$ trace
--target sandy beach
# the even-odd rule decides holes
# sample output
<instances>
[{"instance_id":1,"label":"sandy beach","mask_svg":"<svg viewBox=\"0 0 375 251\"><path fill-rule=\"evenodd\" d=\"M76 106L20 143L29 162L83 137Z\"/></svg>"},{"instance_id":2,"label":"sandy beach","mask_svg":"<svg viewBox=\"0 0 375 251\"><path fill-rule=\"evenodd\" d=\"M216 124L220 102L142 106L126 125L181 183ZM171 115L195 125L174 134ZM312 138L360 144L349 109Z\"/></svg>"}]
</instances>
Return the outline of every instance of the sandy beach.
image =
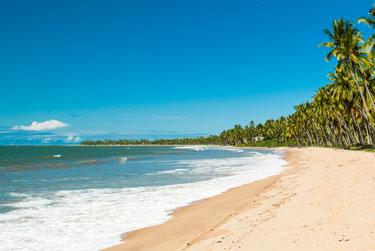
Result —
<instances>
[{"instance_id":1,"label":"sandy beach","mask_svg":"<svg viewBox=\"0 0 375 251\"><path fill-rule=\"evenodd\" d=\"M139 230L126 234L124 243L107 249L107 251L148 250L156 251L181 250L302 250L375 250L375 217L373 213L375 209L375 153L321 148L306 148L296 149L285 148L288 165L282 174L236 188L219 195L177 210L173 215L173 218L164 224Z\"/></svg>"}]
</instances>

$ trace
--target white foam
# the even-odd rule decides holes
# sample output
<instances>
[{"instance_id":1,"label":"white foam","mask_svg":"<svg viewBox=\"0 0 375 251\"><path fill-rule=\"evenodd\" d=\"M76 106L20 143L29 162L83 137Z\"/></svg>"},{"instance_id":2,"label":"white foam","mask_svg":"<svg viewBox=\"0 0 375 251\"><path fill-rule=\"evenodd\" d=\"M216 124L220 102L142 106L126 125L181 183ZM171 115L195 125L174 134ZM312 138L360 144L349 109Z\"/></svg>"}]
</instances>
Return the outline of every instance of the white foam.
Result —
<instances>
[{"instance_id":1,"label":"white foam","mask_svg":"<svg viewBox=\"0 0 375 251\"><path fill-rule=\"evenodd\" d=\"M239 148L231 147L219 147L221 148L217 148L219 149L227 151L231 151L240 153L244 152L244 150Z\"/></svg>"},{"instance_id":2,"label":"white foam","mask_svg":"<svg viewBox=\"0 0 375 251\"><path fill-rule=\"evenodd\" d=\"M63 156L60 154L55 154L57 155L52 155L52 157L57 158L59 158Z\"/></svg>"},{"instance_id":3,"label":"white foam","mask_svg":"<svg viewBox=\"0 0 375 251\"><path fill-rule=\"evenodd\" d=\"M195 145L189 145L187 146L177 146L173 148L176 149L182 149L196 151L203 151L213 149L217 150L230 151L241 153L245 151L244 150L240 148L232 147L214 146L215 145L211 146Z\"/></svg>"},{"instance_id":4,"label":"white foam","mask_svg":"<svg viewBox=\"0 0 375 251\"><path fill-rule=\"evenodd\" d=\"M28 197L29 195L25 193L20 193L13 192L9 193L10 196L15 197Z\"/></svg>"},{"instance_id":5,"label":"white foam","mask_svg":"<svg viewBox=\"0 0 375 251\"><path fill-rule=\"evenodd\" d=\"M118 162L124 164L128 161L128 158L126 157L122 157L118 159Z\"/></svg>"},{"instance_id":6,"label":"white foam","mask_svg":"<svg viewBox=\"0 0 375 251\"><path fill-rule=\"evenodd\" d=\"M94 164L98 162L100 162L103 160L94 159L91 159L87 160L81 160L77 161L77 163L82 164Z\"/></svg>"},{"instance_id":7,"label":"white foam","mask_svg":"<svg viewBox=\"0 0 375 251\"><path fill-rule=\"evenodd\" d=\"M178 168L176 169L169 170L163 171L159 171L154 174L179 174L184 173L190 169L184 168Z\"/></svg>"},{"instance_id":8,"label":"white foam","mask_svg":"<svg viewBox=\"0 0 375 251\"><path fill-rule=\"evenodd\" d=\"M159 224L168 220L173 209L186 205L194 201L209 197L223 192L230 188L281 173L284 162L278 154L261 154L256 156L239 158L194 160L179 163L188 166L188 171L200 173L215 173L232 175L195 183L160 186L116 189L94 189L74 191L63 191L44 194L32 197L28 196L22 201L8 205L19 209L0 214L0 250L72 250L96 250L113 245L121 241L121 234L144 227Z\"/></svg>"},{"instance_id":9,"label":"white foam","mask_svg":"<svg viewBox=\"0 0 375 251\"><path fill-rule=\"evenodd\" d=\"M198 145L195 145L191 146L177 146L173 148L176 149L182 149L196 151L203 151L207 149L207 147Z\"/></svg>"}]
</instances>

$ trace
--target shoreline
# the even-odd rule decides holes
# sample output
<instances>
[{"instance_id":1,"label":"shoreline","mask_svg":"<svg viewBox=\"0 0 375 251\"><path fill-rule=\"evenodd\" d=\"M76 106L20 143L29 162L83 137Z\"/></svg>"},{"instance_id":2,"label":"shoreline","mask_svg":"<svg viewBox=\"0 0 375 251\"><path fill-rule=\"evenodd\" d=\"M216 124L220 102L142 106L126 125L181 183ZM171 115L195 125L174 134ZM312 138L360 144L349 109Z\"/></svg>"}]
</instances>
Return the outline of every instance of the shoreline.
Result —
<instances>
[{"instance_id":1,"label":"shoreline","mask_svg":"<svg viewBox=\"0 0 375 251\"><path fill-rule=\"evenodd\" d=\"M123 238L124 242L103 250L110 251L143 251L194 250L198 251L213 250L299 250L375 250L375 218L368 214L375 209L375 154L368 152L353 151L325 148L276 148L285 151L284 159L288 161L287 167L281 174L238 187L230 189L223 193L194 203L174 211L170 220L163 224L141 229L127 233Z\"/></svg>"},{"instance_id":2,"label":"shoreline","mask_svg":"<svg viewBox=\"0 0 375 251\"><path fill-rule=\"evenodd\" d=\"M106 248L101 250L108 251L133 250L176 250L181 247L188 247L199 241L200 231L207 233L215 229L215 225L220 225L230 218L232 214L227 215L225 212L228 208L224 208L225 211L217 212L213 215L199 214L199 211L207 207L220 207L221 196L225 194L232 198L235 203L239 196L231 197L235 194L244 189L253 191L253 196L255 197L274 183L279 176L275 175L255 182L230 189L221 194L193 202L189 205L175 209L171 214L172 218L166 222L161 224L136 230L123 234L122 242L112 247ZM169 243L159 243L160 234L166 237ZM240 203L230 206L229 209L234 209L242 204L244 198L241 198ZM189 230L185 231L186 224L180 225L180 220L188 222ZM202 227L202 224L212 224L213 227ZM249 199L249 204L253 201ZM225 200L226 204L230 201Z\"/></svg>"},{"instance_id":3,"label":"shoreline","mask_svg":"<svg viewBox=\"0 0 375 251\"><path fill-rule=\"evenodd\" d=\"M242 185L228 189L222 193L206 198L194 201L187 205L175 209L170 213L171 219L163 223L153 226L143 228L128 232L122 234L122 241L114 246L102 249L100 250L107 251L134 250L174 250L180 246L184 239L188 240L193 237L188 233L185 238L180 236L185 234L185 229L180 233L176 233L175 228L182 228L178 226L181 217L186 222L196 222L195 226L188 225L194 228L192 236L194 236L196 232L202 230L202 225L217 222L213 225L221 224L230 218L231 215L227 215L227 210L237 210L242 207L245 200L256 206L259 201L258 196L272 186L282 174L288 170L290 161L292 161L291 157L292 153L285 148L280 147L276 148L256 147L232 147L235 149L248 148L246 149L269 150L279 150L283 151L283 155L282 159L287 162L283 166L283 170L280 174L272 176ZM159 241L157 237L155 240L154 232L164 231L164 228L167 233L162 233L170 236L172 234L180 240L172 245L168 242L165 246L162 242L159 248L155 248ZM196 213L208 207L214 207L218 213L212 217L208 217L207 213L200 215ZM186 247L189 247L193 242L186 241ZM141 247L140 244L146 242L148 247ZM210 147L212 145L194 145L197 146L206 146ZM248 198L250 193L252 197ZM208 231L211 231L211 226Z\"/></svg>"}]
</instances>

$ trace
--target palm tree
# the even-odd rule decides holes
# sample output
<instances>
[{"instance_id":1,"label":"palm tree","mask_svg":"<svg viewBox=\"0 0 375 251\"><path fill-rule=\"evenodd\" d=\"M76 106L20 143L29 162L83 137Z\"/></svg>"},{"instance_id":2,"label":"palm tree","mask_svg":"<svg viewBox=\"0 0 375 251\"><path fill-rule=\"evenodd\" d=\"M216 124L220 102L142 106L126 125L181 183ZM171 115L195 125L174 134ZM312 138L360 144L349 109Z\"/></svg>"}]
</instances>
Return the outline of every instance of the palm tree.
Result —
<instances>
[{"instance_id":1,"label":"palm tree","mask_svg":"<svg viewBox=\"0 0 375 251\"><path fill-rule=\"evenodd\" d=\"M368 25L372 28L375 28L375 5L374 3L372 7L369 11L369 17L361 17L358 19L358 23L364 23Z\"/></svg>"},{"instance_id":2,"label":"palm tree","mask_svg":"<svg viewBox=\"0 0 375 251\"><path fill-rule=\"evenodd\" d=\"M352 22L346 21L342 19L334 20L332 32L327 29L324 31L330 39L332 41L321 43L320 46L331 48L331 51L327 54L326 59L328 62L333 56L336 57L338 61L338 69L348 73L351 77L359 90L364 107L372 122L374 122L373 116L371 114L368 104L369 102L371 105L373 110L375 110L375 105L373 95L370 90L367 81L363 80L365 79L364 69L372 63L368 58L368 54L363 51L361 46L364 42L360 32L354 28Z\"/></svg>"}]
</instances>

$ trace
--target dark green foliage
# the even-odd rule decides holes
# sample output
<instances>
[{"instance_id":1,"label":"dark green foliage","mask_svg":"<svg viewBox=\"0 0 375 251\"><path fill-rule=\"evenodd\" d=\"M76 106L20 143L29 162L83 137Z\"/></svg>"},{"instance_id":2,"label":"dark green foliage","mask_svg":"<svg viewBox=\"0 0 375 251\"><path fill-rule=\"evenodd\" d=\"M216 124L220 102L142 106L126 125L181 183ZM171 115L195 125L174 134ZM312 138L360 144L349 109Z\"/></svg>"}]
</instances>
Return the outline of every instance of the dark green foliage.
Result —
<instances>
[{"instance_id":1,"label":"dark green foliage","mask_svg":"<svg viewBox=\"0 0 375 251\"><path fill-rule=\"evenodd\" d=\"M90 140L84 141L80 144L85 145L198 145L217 144L219 143L218 138L218 136L209 136L207 137L187 138L169 139L147 140L148 139L134 140L125 139L115 140L98 140L92 141Z\"/></svg>"}]
</instances>

